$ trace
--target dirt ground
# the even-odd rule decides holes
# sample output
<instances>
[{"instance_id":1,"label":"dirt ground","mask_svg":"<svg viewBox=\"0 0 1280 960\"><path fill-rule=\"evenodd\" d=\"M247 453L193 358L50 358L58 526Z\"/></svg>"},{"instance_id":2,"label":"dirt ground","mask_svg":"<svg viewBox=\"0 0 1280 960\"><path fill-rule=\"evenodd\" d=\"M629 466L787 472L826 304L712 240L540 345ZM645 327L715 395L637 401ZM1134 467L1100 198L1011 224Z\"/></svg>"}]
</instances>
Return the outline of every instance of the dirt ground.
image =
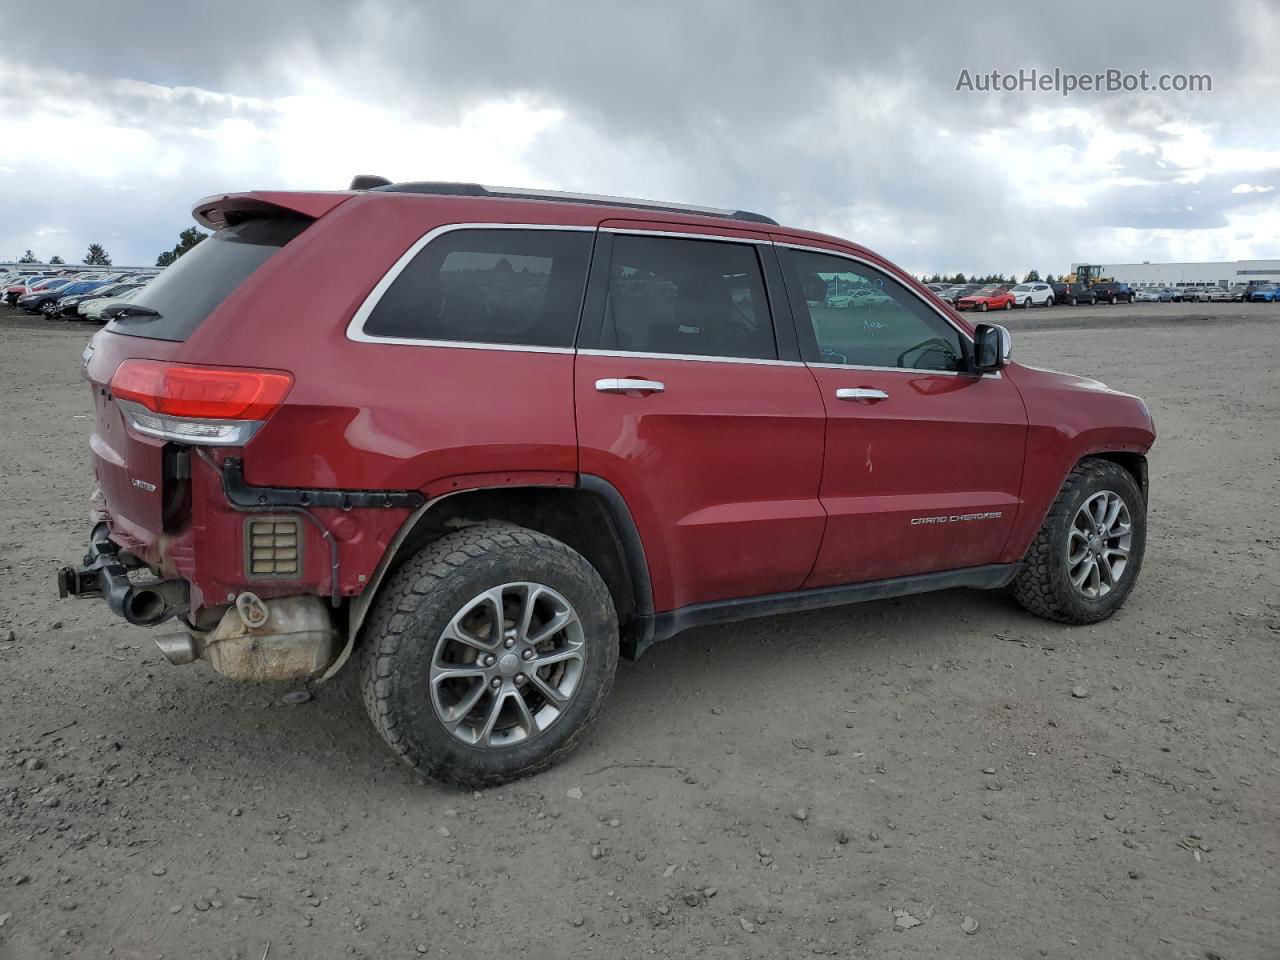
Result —
<instances>
[{"instance_id":1,"label":"dirt ground","mask_svg":"<svg viewBox=\"0 0 1280 960\"><path fill-rule=\"evenodd\" d=\"M1280 305L1070 307L1009 313L1019 360L1094 376L1148 399L1160 436L1151 458L1150 543L1139 586L1119 616L1093 628L1067 628L1037 620L1000 595L958 591L693 631L622 667L612 699L581 749L549 774L476 795L420 782L386 750L343 685L318 686L310 703L282 705L285 688L232 685L203 666L166 665L145 631L113 618L102 604L57 600L53 571L84 552L89 395L77 372L86 328L0 314L0 375L7 407L0 443L0 543L0 957L229 958L454 958L680 957L1207 958L1280 958L1280 510Z\"/></svg>"}]
</instances>

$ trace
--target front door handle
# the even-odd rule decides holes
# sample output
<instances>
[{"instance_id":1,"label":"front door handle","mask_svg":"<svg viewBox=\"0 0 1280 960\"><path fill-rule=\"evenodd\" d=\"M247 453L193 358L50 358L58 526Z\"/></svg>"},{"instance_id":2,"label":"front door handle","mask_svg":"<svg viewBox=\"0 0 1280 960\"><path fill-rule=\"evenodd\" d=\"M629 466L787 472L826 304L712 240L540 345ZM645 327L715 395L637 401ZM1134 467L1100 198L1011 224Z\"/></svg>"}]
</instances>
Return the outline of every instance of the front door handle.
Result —
<instances>
[{"instance_id":1,"label":"front door handle","mask_svg":"<svg viewBox=\"0 0 1280 960\"><path fill-rule=\"evenodd\" d=\"M665 391L665 384L659 381L639 378L605 378L595 381L595 388L598 392L607 393L660 393Z\"/></svg>"},{"instance_id":2,"label":"front door handle","mask_svg":"<svg viewBox=\"0 0 1280 960\"><path fill-rule=\"evenodd\" d=\"M888 399L888 393L880 389L866 388L837 388L836 393L836 398L843 400L868 401L873 402Z\"/></svg>"}]
</instances>

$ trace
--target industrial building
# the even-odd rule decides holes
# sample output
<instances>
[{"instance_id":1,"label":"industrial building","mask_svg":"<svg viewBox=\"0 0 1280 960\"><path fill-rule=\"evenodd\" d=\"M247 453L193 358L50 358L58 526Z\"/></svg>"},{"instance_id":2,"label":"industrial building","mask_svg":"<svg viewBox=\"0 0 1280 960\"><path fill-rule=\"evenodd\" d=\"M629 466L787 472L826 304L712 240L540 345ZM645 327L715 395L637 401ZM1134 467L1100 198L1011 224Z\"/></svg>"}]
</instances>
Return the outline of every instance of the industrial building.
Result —
<instances>
[{"instance_id":1,"label":"industrial building","mask_svg":"<svg viewBox=\"0 0 1280 960\"><path fill-rule=\"evenodd\" d=\"M1261 259L1215 262L1072 264L1072 273L1076 275L1081 268L1088 268L1093 276L1127 283L1135 287L1203 288L1265 282L1280 282L1280 259Z\"/></svg>"}]
</instances>

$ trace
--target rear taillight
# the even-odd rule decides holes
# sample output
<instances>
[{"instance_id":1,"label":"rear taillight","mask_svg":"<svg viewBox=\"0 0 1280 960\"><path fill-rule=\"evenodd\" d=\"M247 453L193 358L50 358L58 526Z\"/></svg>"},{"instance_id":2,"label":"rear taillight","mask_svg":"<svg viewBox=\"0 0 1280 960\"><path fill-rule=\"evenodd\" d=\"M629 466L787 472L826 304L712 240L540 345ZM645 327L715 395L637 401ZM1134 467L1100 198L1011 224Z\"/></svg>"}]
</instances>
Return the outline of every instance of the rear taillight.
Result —
<instances>
[{"instance_id":1,"label":"rear taillight","mask_svg":"<svg viewBox=\"0 0 1280 960\"><path fill-rule=\"evenodd\" d=\"M293 385L293 375L282 371L175 364L152 360L132 359L122 362L111 381L110 390L135 430L153 436L197 444L242 445L281 404Z\"/></svg>"}]
</instances>

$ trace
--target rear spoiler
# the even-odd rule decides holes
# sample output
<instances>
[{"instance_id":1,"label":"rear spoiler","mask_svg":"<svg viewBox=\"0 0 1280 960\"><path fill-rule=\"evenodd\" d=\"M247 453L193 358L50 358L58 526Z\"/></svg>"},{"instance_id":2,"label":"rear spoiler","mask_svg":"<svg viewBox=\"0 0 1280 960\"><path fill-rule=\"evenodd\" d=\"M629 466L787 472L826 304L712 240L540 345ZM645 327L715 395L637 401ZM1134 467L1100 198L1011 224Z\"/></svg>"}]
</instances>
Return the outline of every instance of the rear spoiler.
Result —
<instances>
[{"instance_id":1,"label":"rear spoiler","mask_svg":"<svg viewBox=\"0 0 1280 960\"><path fill-rule=\"evenodd\" d=\"M193 218L204 227L215 230L250 218L295 215L318 219L352 197L354 193L344 192L253 191L206 197L197 202L192 209Z\"/></svg>"}]
</instances>

